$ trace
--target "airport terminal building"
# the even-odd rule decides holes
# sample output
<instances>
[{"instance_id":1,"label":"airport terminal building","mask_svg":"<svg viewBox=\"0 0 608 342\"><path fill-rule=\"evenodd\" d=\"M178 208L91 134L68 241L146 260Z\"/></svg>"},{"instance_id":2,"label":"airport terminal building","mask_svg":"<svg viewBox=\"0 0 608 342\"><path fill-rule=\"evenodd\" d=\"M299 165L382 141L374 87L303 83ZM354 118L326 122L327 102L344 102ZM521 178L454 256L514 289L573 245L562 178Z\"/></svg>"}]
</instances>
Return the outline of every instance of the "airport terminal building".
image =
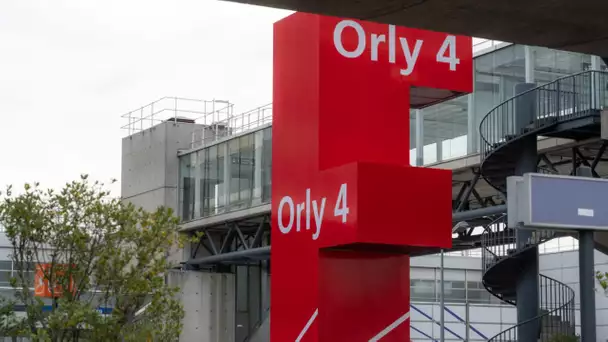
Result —
<instances>
[{"instance_id":1,"label":"airport terminal building","mask_svg":"<svg viewBox=\"0 0 608 342\"><path fill-rule=\"evenodd\" d=\"M443 273L439 254L417 255L411 259L411 341L438 341L441 333L440 318L444 316L446 341L485 341L517 324L515 307L506 285L499 290L491 275L498 259L509 258L514 242L504 224L504 213L491 212L491 208L506 204L500 181L509 166L486 170L480 164L493 153L490 149L514 139L506 105L515 95L515 84L535 83L539 107L558 118L569 116L568 126L560 126L559 131L543 130L538 137L538 172L570 175L577 166L589 166L598 178L608 175L604 154L606 147L602 133L603 110L608 99L608 69L600 57L543 48L491 41L482 41L474 45L474 93L410 111L410 159L413 166L448 169L453 171L452 188L454 213L477 210L484 215L455 222L453 232L453 250L445 252ZM183 341L252 342L268 341L270 301L270 213L272 157L272 104L265 105L243 113L235 113L233 104L228 101L164 98L124 114L126 135L122 143L121 198L148 209L161 205L174 208L182 220L182 231L186 234L202 234L201 242L173 252L169 257L179 265L170 275L169 281L180 286L185 310ZM541 298L542 327L547 330L578 329L579 323L578 257L576 236L550 235L533 240L540 250ZM608 297L599 288L596 294L597 341L608 341ZM607 249L597 242L595 256L596 270L608 271ZM378 122L370 115L369 136L360 139L374 139L391 122ZM439 304L442 273L445 306L443 314ZM584 106L584 115L575 114ZM556 288L560 295L551 297Z\"/></svg>"}]
</instances>

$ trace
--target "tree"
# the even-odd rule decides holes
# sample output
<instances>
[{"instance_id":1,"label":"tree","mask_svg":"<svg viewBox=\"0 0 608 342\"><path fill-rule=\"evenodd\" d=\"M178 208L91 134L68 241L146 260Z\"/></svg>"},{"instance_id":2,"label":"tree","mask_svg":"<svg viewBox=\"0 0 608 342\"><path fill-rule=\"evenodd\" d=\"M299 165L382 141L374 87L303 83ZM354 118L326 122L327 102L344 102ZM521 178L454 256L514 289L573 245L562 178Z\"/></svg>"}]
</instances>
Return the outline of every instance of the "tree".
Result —
<instances>
[{"instance_id":1,"label":"tree","mask_svg":"<svg viewBox=\"0 0 608 342\"><path fill-rule=\"evenodd\" d=\"M580 337L579 335L561 334L556 334L558 335L553 335L549 340L549 342L578 342L580 341Z\"/></svg>"},{"instance_id":2,"label":"tree","mask_svg":"<svg viewBox=\"0 0 608 342\"><path fill-rule=\"evenodd\" d=\"M598 281L600 285L604 290L604 291L608 291L608 272L606 272L596 271L596 278Z\"/></svg>"},{"instance_id":3,"label":"tree","mask_svg":"<svg viewBox=\"0 0 608 342\"><path fill-rule=\"evenodd\" d=\"M170 248L179 242L178 221L170 209L160 207L152 213L110 196L101 182L90 183L84 174L79 180L67 183L61 191L41 190L38 183L32 185L26 184L22 193L16 196L10 186L0 204L0 221L11 244L15 275L11 280L16 299L27 307L24 328L21 332L36 341L145 341L152 337L157 341L176 341L181 331L184 312L179 300L175 296L177 289L168 285L164 279L171 266L166 257ZM47 289L47 298L42 298L31 291L36 273L37 289ZM100 308L112 307L111 314L100 312ZM145 306L145 319L137 317Z\"/></svg>"}]
</instances>

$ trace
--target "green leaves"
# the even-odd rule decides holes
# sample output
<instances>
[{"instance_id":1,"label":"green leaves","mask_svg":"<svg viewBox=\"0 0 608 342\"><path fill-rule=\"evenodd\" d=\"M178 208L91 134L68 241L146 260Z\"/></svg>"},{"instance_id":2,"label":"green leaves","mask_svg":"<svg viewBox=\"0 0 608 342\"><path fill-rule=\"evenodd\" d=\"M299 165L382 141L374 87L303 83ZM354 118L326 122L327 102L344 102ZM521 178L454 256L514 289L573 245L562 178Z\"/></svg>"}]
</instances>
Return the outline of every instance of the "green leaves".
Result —
<instances>
[{"instance_id":1,"label":"green leaves","mask_svg":"<svg viewBox=\"0 0 608 342\"><path fill-rule=\"evenodd\" d=\"M600 285L604 290L604 291L608 291L608 273L597 271L596 272L596 278L598 281Z\"/></svg>"},{"instance_id":2,"label":"green leaves","mask_svg":"<svg viewBox=\"0 0 608 342\"><path fill-rule=\"evenodd\" d=\"M178 233L178 220L170 209L162 208L149 212L118 199L109 197L109 193L100 182L91 183L85 174L79 180L68 183L59 191L41 190L38 183L26 184L22 193L16 196L10 186L0 202L0 225L4 226L8 238L13 246L12 257L15 267L12 282L17 300L26 306L27 315L19 332L37 341L76 341L85 337L87 341L141 341L153 336L163 341L174 341L178 338L184 313L181 304L174 296L177 290L165 284L164 277L169 268L166 256L170 249L183 239ZM32 292L34 270L37 264L49 264L41 272L43 281L52 285L48 287L52 298L39 299ZM97 307L114 307L111 315L102 315ZM50 305L52 310L43 310Z\"/></svg>"}]
</instances>

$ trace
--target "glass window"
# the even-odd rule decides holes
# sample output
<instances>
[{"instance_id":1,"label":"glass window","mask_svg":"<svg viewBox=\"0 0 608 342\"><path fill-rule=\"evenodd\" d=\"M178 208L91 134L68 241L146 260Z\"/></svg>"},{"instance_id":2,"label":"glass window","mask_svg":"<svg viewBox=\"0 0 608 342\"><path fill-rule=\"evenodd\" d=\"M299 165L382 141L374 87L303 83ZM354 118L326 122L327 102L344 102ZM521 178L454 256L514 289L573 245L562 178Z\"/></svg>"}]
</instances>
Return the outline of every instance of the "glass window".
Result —
<instances>
[{"instance_id":1,"label":"glass window","mask_svg":"<svg viewBox=\"0 0 608 342\"><path fill-rule=\"evenodd\" d=\"M271 187L272 153L272 131L271 127L268 127L263 130L262 158L261 162L259 162L262 166L262 202L269 203L271 198Z\"/></svg>"},{"instance_id":2,"label":"glass window","mask_svg":"<svg viewBox=\"0 0 608 342\"><path fill-rule=\"evenodd\" d=\"M262 172L263 136L263 130L258 130L253 135L253 143L254 147L253 154L253 177L252 194L252 198L251 205L257 205L261 204L262 200Z\"/></svg>"},{"instance_id":3,"label":"glass window","mask_svg":"<svg viewBox=\"0 0 608 342\"><path fill-rule=\"evenodd\" d=\"M204 158L204 162L201 166L201 169L204 170L204 175L201 188L201 195L203 206L202 210L203 216L207 216L216 214L222 211L224 206L224 160L224 144L219 144L210 147L205 150Z\"/></svg>"},{"instance_id":4,"label":"glass window","mask_svg":"<svg viewBox=\"0 0 608 342\"><path fill-rule=\"evenodd\" d=\"M0 271L0 286L5 286L10 285L10 280L12 276L12 272L10 271Z\"/></svg>"},{"instance_id":5,"label":"glass window","mask_svg":"<svg viewBox=\"0 0 608 342\"><path fill-rule=\"evenodd\" d=\"M475 76L474 94L475 110L474 116L476 121L474 127L478 128L481 121L495 106L510 98L514 95L514 86L519 83L525 82L525 59L524 46L520 45L511 45L504 48L488 54L480 56L474 60ZM497 123L496 129L501 131L501 127Z\"/></svg>"},{"instance_id":6,"label":"glass window","mask_svg":"<svg viewBox=\"0 0 608 342\"><path fill-rule=\"evenodd\" d=\"M249 134L239 138L239 150L240 154L238 162L239 164L239 185L240 199L244 205L249 206L251 201L254 182L254 156L255 149L254 138L254 134Z\"/></svg>"},{"instance_id":7,"label":"glass window","mask_svg":"<svg viewBox=\"0 0 608 342\"><path fill-rule=\"evenodd\" d=\"M230 198L229 199L231 208L237 207L240 201L239 186L239 174L240 170L239 165L240 165L239 160L240 159L239 152L239 142L237 138L232 140L228 141L229 157L229 173L230 177L229 184L230 189L229 194Z\"/></svg>"},{"instance_id":8,"label":"glass window","mask_svg":"<svg viewBox=\"0 0 608 342\"><path fill-rule=\"evenodd\" d=\"M411 296L412 300L421 301L431 301L429 302L435 301L436 298L435 293L434 280L418 279L411 279L410 283L411 285Z\"/></svg>"},{"instance_id":9,"label":"glass window","mask_svg":"<svg viewBox=\"0 0 608 342\"><path fill-rule=\"evenodd\" d=\"M464 282L456 281L457 282L451 281L445 281L444 288L445 300L451 302L465 302L466 298L464 286ZM442 287L440 287L440 281L437 281L438 293Z\"/></svg>"},{"instance_id":10,"label":"glass window","mask_svg":"<svg viewBox=\"0 0 608 342\"><path fill-rule=\"evenodd\" d=\"M209 215L209 207L208 186L208 182L207 178L209 174L209 149L217 149L216 145L211 147L203 150L199 150L197 158L198 158L199 167L198 171L199 173L197 176L199 180L198 187L198 200L196 204L199 210L200 216L204 217Z\"/></svg>"},{"instance_id":11,"label":"glass window","mask_svg":"<svg viewBox=\"0 0 608 342\"><path fill-rule=\"evenodd\" d=\"M578 53L554 50L541 47L532 47L534 59L534 76L537 84L544 84L555 80L561 77L591 69L591 56Z\"/></svg>"},{"instance_id":12,"label":"glass window","mask_svg":"<svg viewBox=\"0 0 608 342\"><path fill-rule=\"evenodd\" d=\"M12 270L12 261L0 261L0 270Z\"/></svg>"},{"instance_id":13,"label":"glass window","mask_svg":"<svg viewBox=\"0 0 608 342\"><path fill-rule=\"evenodd\" d=\"M180 162L180 206L182 219L186 221L194 218L195 192L194 166L196 161L196 153L192 153L181 157Z\"/></svg>"},{"instance_id":14,"label":"glass window","mask_svg":"<svg viewBox=\"0 0 608 342\"><path fill-rule=\"evenodd\" d=\"M468 111L468 96L462 96L436 105L428 107L422 110L423 115L424 149L423 148L425 163L430 163L463 156L467 154Z\"/></svg>"},{"instance_id":15,"label":"glass window","mask_svg":"<svg viewBox=\"0 0 608 342\"><path fill-rule=\"evenodd\" d=\"M222 143L217 145L217 158L215 162L215 166L217 170L212 173L215 177L215 186L216 200L215 213L223 212L226 204L225 188L226 186L224 176L225 178L226 147L226 143Z\"/></svg>"},{"instance_id":16,"label":"glass window","mask_svg":"<svg viewBox=\"0 0 608 342\"><path fill-rule=\"evenodd\" d=\"M248 134L229 141L230 167L230 206L232 210L243 208L251 206L254 182L255 152L254 134Z\"/></svg>"},{"instance_id":17,"label":"glass window","mask_svg":"<svg viewBox=\"0 0 608 342\"><path fill-rule=\"evenodd\" d=\"M215 145L203 150L199 151L199 159L201 176L200 187L199 191L201 200L200 204L201 208L200 207L201 215L204 217L211 215L213 211L214 205L213 200L215 196L214 189L213 179L211 174L212 170L211 164L214 157L217 157L217 145Z\"/></svg>"},{"instance_id":18,"label":"glass window","mask_svg":"<svg viewBox=\"0 0 608 342\"><path fill-rule=\"evenodd\" d=\"M409 130L410 134L410 165L415 166L416 166L416 146L417 148L416 141L416 110L412 109L411 108L409 112L410 124Z\"/></svg>"}]
</instances>

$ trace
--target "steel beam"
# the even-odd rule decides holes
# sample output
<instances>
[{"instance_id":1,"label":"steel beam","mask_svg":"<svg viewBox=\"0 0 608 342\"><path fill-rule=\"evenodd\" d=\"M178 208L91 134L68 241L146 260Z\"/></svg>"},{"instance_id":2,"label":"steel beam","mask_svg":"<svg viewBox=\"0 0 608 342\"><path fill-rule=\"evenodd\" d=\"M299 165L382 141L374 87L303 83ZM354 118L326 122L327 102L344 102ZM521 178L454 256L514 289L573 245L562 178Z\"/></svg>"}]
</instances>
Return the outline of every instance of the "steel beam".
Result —
<instances>
[{"instance_id":1,"label":"steel beam","mask_svg":"<svg viewBox=\"0 0 608 342\"><path fill-rule=\"evenodd\" d=\"M263 247L251 248L244 250L217 254L189 260L184 263L188 265L205 265L214 264L252 258L264 258L270 255L271 246L265 246ZM500 206L489 207L478 209L461 212L453 213L452 221L457 222L471 220L477 218L501 214L506 212L506 205L498 205Z\"/></svg>"},{"instance_id":2,"label":"steel beam","mask_svg":"<svg viewBox=\"0 0 608 342\"><path fill-rule=\"evenodd\" d=\"M460 212L456 212L452 214L452 221L455 222L466 221L478 218L506 213L507 209L506 203L498 206L488 207Z\"/></svg>"},{"instance_id":3,"label":"steel beam","mask_svg":"<svg viewBox=\"0 0 608 342\"><path fill-rule=\"evenodd\" d=\"M595 171L596 167L601 159L607 147L608 143L607 141L603 141L603 142L596 156L591 165L591 169Z\"/></svg>"},{"instance_id":4,"label":"steel beam","mask_svg":"<svg viewBox=\"0 0 608 342\"><path fill-rule=\"evenodd\" d=\"M590 168L593 175L593 177L597 178L601 178L600 177L588 161L586 157L581 153L579 149L575 147L573 150L579 157L581 163ZM575 175L576 171L574 171L574 173Z\"/></svg>"},{"instance_id":5,"label":"steel beam","mask_svg":"<svg viewBox=\"0 0 608 342\"><path fill-rule=\"evenodd\" d=\"M476 172L473 179L470 183L467 189L456 210L458 212L459 212L463 209L469 198L479 179L481 174L480 172Z\"/></svg>"},{"instance_id":6,"label":"steel beam","mask_svg":"<svg viewBox=\"0 0 608 342\"><path fill-rule=\"evenodd\" d=\"M266 247L253 248L245 250L232 252L221 254L203 257L186 261L185 264L190 265L206 265L234 261L242 259L260 258L264 258L270 255L270 246L264 246Z\"/></svg>"}]
</instances>

